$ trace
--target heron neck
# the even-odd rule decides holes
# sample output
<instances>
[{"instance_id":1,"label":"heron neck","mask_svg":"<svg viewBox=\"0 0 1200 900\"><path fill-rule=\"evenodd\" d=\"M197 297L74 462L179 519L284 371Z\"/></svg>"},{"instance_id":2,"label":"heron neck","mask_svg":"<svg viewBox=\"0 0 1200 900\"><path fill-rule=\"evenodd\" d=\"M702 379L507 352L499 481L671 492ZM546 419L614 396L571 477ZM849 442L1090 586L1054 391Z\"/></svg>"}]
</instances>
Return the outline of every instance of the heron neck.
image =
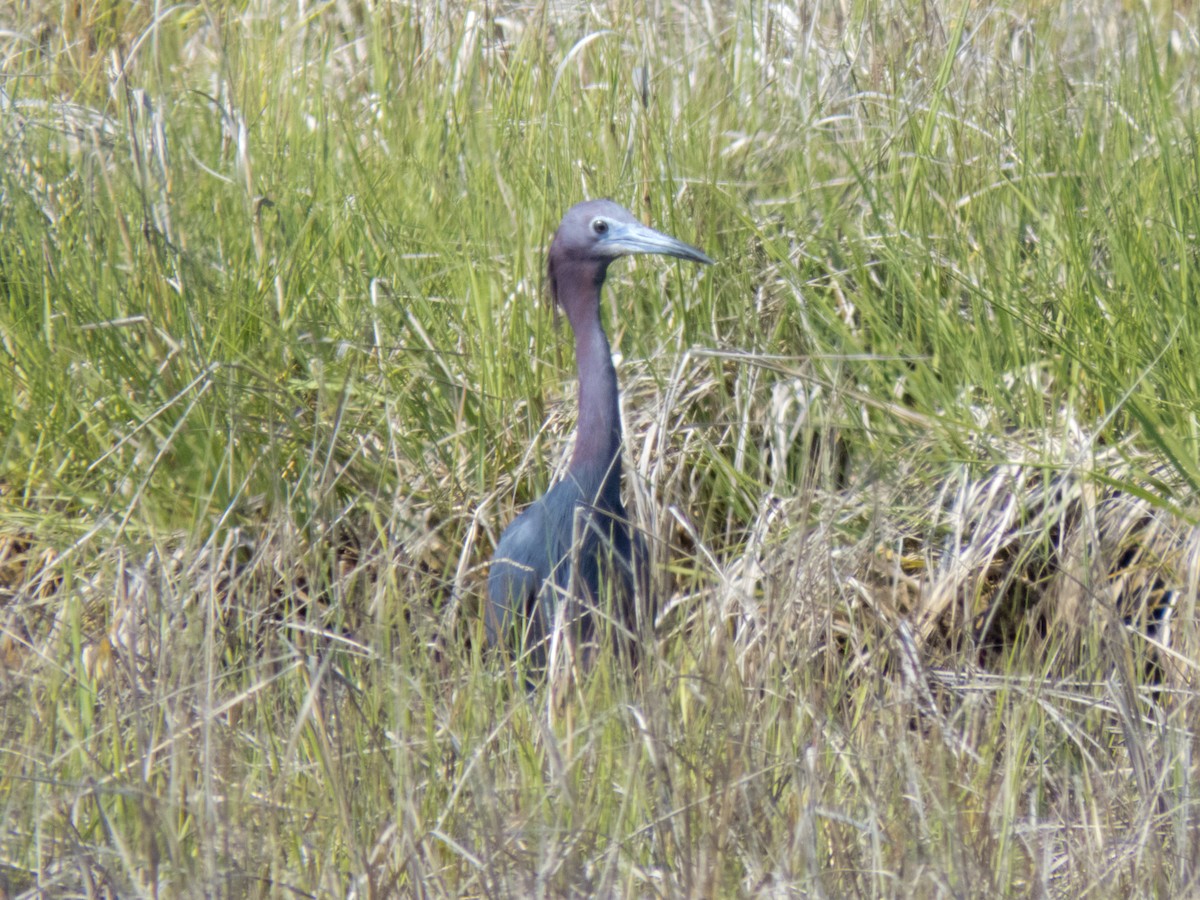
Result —
<instances>
[{"instance_id":1,"label":"heron neck","mask_svg":"<svg viewBox=\"0 0 1200 900\"><path fill-rule=\"evenodd\" d=\"M609 343L599 319L598 301L588 313L572 323L575 334L579 387L577 435L570 470L586 490L594 493L596 502L619 504L621 471L621 444L622 440L617 379Z\"/></svg>"}]
</instances>

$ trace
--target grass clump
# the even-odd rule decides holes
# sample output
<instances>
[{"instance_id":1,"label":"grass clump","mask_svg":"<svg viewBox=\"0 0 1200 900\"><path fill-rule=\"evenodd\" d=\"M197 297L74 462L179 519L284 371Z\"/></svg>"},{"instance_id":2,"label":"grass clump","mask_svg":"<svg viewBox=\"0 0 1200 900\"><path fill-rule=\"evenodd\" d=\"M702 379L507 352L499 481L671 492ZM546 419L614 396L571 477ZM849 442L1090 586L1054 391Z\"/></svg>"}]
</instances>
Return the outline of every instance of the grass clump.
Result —
<instances>
[{"instance_id":1,"label":"grass clump","mask_svg":"<svg viewBox=\"0 0 1200 900\"><path fill-rule=\"evenodd\" d=\"M147 6L91 2L58 13L0 2L0 789L0 889L3 893L402 895L1186 896L1196 885L1197 437L1197 35L1165 5L862 5L801 15L786 6L353 5ZM720 260L713 270L625 264L611 275L604 313L623 379L630 495L654 557L661 615L637 673L612 658L527 692L480 644L484 564L503 525L560 472L574 418L571 353L543 290L544 246L562 211L582 196L610 196Z\"/></svg>"}]
</instances>

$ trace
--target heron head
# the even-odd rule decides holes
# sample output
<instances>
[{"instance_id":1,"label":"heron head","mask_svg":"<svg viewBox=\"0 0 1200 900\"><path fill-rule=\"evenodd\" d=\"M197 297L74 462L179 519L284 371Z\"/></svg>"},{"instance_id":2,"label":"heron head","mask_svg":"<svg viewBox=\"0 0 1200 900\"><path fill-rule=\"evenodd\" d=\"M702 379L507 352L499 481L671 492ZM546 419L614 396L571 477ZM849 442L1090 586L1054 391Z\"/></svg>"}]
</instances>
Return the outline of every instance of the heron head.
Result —
<instances>
[{"instance_id":1,"label":"heron head","mask_svg":"<svg viewBox=\"0 0 1200 900\"><path fill-rule=\"evenodd\" d=\"M712 264L713 260L697 248L642 224L628 210L609 200L591 200L576 204L568 210L554 236L549 253L549 272L552 292L561 306L564 290L578 286L597 287L603 282L609 264L617 258L628 255L649 254L669 256L704 264Z\"/></svg>"},{"instance_id":2,"label":"heron head","mask_svg":"<svg viewBox=\"0 0 1200 900\"><path fill-rule=\"evenodd\" d=\"M551 247L551 256L576 261L589 261L606 264L623 255L650 254L671 256L703 264L712 264L712 260L700 250L684 242L642 224L628 210L609 200L594 200L578 203L568 210L555 234Z\"/></svg>"}]
</instances>

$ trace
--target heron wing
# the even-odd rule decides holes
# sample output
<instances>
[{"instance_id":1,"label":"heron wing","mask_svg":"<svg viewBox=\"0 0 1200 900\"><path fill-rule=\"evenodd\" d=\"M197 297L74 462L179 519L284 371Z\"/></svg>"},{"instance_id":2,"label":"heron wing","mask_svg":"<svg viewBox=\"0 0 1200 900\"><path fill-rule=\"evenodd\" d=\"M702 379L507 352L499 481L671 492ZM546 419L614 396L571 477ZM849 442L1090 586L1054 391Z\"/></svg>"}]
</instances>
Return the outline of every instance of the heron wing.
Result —
<instances>
[{"instance_id":1,"label":"heron wing","mask_svg":"<svg viewBox=\"0 0 1200 900\"><path fill-rule=\"evenodd\" d=\"M495 646L506 644L514 621L538 620L536 602L539 590L550 572L550 549L547 545L546 511L543 503L537 502L530 506L505 529L497 546L490 568L488 580L488 604L486 623L489 644ZM531 622L529 627L536 628L538 623Z\"/></svg>"}]
</instances>

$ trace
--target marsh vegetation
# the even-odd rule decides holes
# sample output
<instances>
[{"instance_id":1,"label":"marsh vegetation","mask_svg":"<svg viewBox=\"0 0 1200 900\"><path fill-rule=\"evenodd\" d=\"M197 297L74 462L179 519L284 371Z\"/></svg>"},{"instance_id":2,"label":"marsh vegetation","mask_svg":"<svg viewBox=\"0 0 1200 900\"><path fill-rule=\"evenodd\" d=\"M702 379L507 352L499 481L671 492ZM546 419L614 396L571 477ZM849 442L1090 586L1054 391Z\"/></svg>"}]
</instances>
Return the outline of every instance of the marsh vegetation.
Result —
<instances>
[{"instance_id":1,"label":"marsh vegetation","mask_svg":"<svg viewBox=\"0 0 1200 900\"><path fill-rule=\"evenodd\" d=\"M1186 896L1198 878L1199 432L1200 35L1189 4L900 3L393 3L0 3L0 894L8 896ZM714 268L625 262L611 271L602 309L624 392L626 494L653 555L661 615L637 673L609 658L526 693L482 647L485 564L504 525L563 471L575 422L572 345L544 290L545 246L563 211L580 198L607 196L712 255Z\"/></svg>"}]
</instances>

